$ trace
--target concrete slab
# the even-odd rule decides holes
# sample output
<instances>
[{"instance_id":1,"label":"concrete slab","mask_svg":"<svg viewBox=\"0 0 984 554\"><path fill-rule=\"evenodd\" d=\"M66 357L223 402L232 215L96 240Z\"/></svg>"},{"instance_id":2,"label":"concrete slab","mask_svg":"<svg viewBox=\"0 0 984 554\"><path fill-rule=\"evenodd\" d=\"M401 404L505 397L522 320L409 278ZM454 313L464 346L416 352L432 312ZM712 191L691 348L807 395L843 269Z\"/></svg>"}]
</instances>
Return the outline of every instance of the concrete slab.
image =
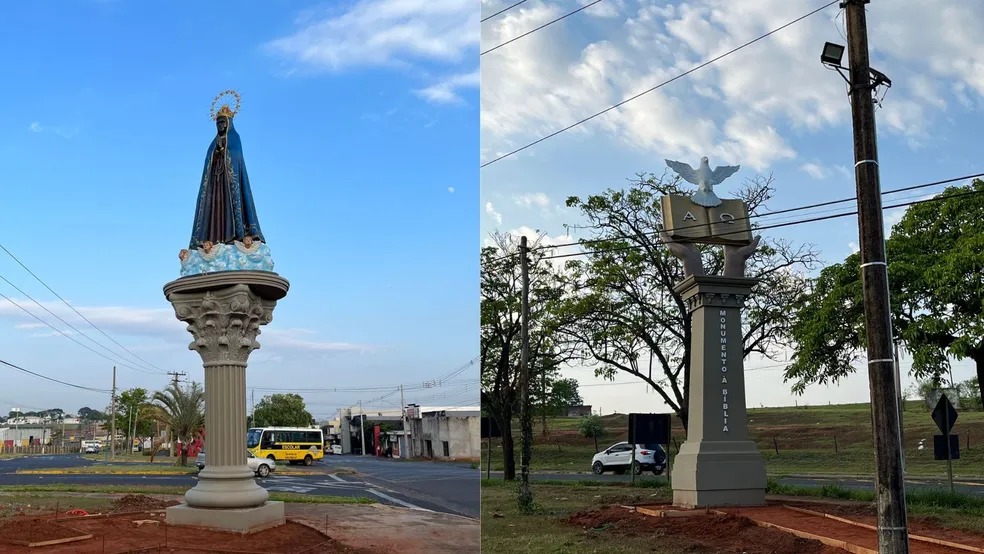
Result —
<instances>
[{"instance_id":1,"label":"concrete slab","mask_svg":"<svg viewBox=\"0 0 984 554\"><path fill-rule=\"evenodd\" d=\"M251 533L286 524L284 503L277 501L269 501L259 506L251 508L229 509L220 509L198 508L182 504L166 508L166 525L199 527L230 532Z\"/></svg>"}]
</instances>

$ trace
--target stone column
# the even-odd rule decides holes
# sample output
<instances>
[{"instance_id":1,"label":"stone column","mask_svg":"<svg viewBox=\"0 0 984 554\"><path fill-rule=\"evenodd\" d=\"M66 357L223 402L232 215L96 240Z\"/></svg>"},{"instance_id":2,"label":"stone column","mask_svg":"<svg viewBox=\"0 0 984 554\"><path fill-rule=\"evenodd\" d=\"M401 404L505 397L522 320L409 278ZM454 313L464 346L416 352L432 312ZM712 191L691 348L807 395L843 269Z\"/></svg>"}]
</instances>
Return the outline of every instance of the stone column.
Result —
<instances>
[{"instance_id":1,"label":"stone column","mask_svg":"<svg viewBox=\"0 0 984 554\"><path fill-rule=\"evenodd\" d=\"M343 454L352 454L351 439L351 426L350 422L351 414L351 409L347 409L341 411L340 418L340 423L341 445Z\"/></svg>"},{"instance_id":2,"label":"stone column","mask_svg":"<svg viewBox=\"0 0 984 554\"><path fill-rule=\"evenodd\" d=\"M165 294L174 307L176 317L187 324L194 339L188 348L198 352L203 361L205 380L205 440L206 464L195 487L185 493L185 505L168 509L169 523L198 525L243 531L283 522L283 504L268 502L268 492L256 483L254 474L246 462L246 367L250 353L261 346L256 340L261 326L271 322L276 301L286 295L288 282L274 273L246 271L231 271L182 278L165 285ZM207 514L201 509L255 510L249 517L219 516L217 510Z\"/></svg>"},{"instance_id":3,"label":"stone column","mask_svg":"<svg viewBox=\"0 0 984 554\"><path fill-rule=\"evenodd\" d=\"M688 430L686 439L674 461L672 485L674 505L694 507L739 505L743 506L762 505L765 501L766 473L763 459L755 444L748 436L743 365L743 350L741 309L757 280L745 278L708 276L689 276L675 287L691 314L691 362Z\"/></svg>"}]
</instances>

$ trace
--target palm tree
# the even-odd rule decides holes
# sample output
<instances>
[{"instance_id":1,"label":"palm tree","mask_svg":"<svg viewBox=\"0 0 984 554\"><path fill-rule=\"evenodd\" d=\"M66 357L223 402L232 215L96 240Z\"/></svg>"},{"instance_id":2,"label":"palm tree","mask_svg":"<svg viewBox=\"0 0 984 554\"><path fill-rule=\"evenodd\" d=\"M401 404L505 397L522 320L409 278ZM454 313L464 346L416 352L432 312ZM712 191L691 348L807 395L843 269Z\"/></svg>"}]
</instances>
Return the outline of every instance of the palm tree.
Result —
<instances>
[{"instance_id":1,"label":"palm tree","mask_svg":"<svg viewBox=\"0 0 984 554\"><path fill-rule=\"evenodd\" d=\"M181 442L180 465L187 466L187 446L204 425L204 390L198 382L193 382L187 387L182 387L176 383L172 383L164 390L155 392L152 398L159 408L159 415L160 421L168 426L173 437L177 438Z\"/></svg>"}]
</instances>

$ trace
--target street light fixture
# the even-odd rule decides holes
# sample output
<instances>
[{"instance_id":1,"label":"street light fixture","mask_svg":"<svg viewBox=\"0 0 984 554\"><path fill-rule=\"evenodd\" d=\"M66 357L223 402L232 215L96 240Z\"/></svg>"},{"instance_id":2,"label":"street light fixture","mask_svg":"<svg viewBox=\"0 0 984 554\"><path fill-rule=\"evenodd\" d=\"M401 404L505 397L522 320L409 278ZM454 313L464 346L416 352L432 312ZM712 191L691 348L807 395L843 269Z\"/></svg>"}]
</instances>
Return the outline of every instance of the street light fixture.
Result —
<instances>
[{"instance_id":1,"label":"street light fixture","mask_svg":"<svg viewBox=\"0 0 984 554\"><path fill-rule=\"evenodd\" d=\"M826 42L823 48L820 58L822 63L830 66L841 67L841 63L845 49L844 46L829 42Z\"/></svg>"},{"instance_id":2,"label":"street light fixture","mask_svg":"<svg viewBox=\"0 0 984 554\"><path fill-rule=\"evenodd\" d=\"M844 72L850 69L841 65L845 51L845 47L836 43L826 42L822 50L820 58L821 63L829 69L833 69L837 71L847 83L849 87L849 92L854 87L849 78ZM892 86L891 80L883 73L875 69L869 67L869 73L871 80L870 87L873 91L879 86L884 85L886 89Z\"/></svg>"}]
</instances>

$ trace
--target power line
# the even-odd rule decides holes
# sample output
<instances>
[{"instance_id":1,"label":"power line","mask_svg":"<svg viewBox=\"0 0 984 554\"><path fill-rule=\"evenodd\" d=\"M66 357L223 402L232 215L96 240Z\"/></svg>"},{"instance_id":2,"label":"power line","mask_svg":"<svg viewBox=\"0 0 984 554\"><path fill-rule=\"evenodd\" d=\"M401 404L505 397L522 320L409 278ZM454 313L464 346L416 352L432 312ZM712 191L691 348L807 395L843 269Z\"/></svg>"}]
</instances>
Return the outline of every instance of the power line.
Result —
<instances>
[{"instance_id":1,"label":"power line","mask_svg":"<svg viewBox=\"0 0 984 554\"><path fill-rule=\"evenodd\" d=\"M46 283L37 275L15 256L4 246L0 243L0 250L2 250L57 298L91 326L108 339L128 353L134 358L150 367L163 373L167 373L164 370L145 360L114 339L80 312Z\"/></svg>"},{"instance_id":2,"label":"power line","mask_svg":"<svg viewBox=\"0 0 984 554\"><path fill-rule=\"evenodd\" d=\"M822 202L778 210L756 213L734 219L736 222L800 211L855 201L857 197L847 197L841 199ZM882 192L882 195L887 195L916 190L977 178L984 177L984 171L973 174L887 190ZM577 242L548 245L540 245L529 248L531 251L540 250L549 250L574 246L582 246L606 242L617 239L607 238L609 239L583 239ZM706 225L698 223L666 229L642 233L643 236L657 235L663 231L672 232L700 227ZM491 261L498 262L516 256L516 253L507 253ZM755 230L770 228L775 226L756 227ZM887 209L902 206L894 205L885 207ZM938 198L949 198L954 196L952 195ZM580 254L570 254L569 256Z\"/></svg>"},{"instance_id":3,"label":"power line","mask_svg":"<svg viewBox=\"0 0 984 554\"><path fill-rule=\"evenodd\" d=\"M28 299L67 326L71 329L97 346L107 351L112 355L123 359L119 354L96 341L67 321L59 316L18 287L4 276L0 275L0 280L2 280ZM118 361L115 359L106 357L112 361L134 370L150 374L154 373L153 371L134 367L129 365L124 361ZM6 299L26 312L27 310L11 300L8 298ZM58 331L55 327L35 316L40 321L52 328ZM32 312L27 312L33 316Z\"/></svg>"},{"instance_id":4,"label":"power line","mask_svg":"<svg viewBox=\"0 0 984 554\"><path fill-rule=\"evenodd\" d=\"M97 355L114 363L119 363L131 369L147 373L146 370L125 364L98 351L60 330L27 309L6 295L0 292L0 298L3 298L29 315L56 332Z\"/></svg>"},{"instance_id":5,"label":"power line","mask_svg":"<svg viewBox=\"0 0 984 554\"><path fill-rule=\"evenodd\" d=\"M757 213L732 219L736 222L800 211L856 201L856 196L839 199L772 211ZM966 180L975 178L984 177L984 172L973 174L888 190L882 192L883 196L896 193L912 191ZM576 242L534 247L530 250L538 250L578 246L598 242L605 242L612 239L588 239ZM667 232L678 231L701 227L707 225L699 223L663 230ZM646 236L658 234L662 231L654 231L642 234Z\"/></svg>"},{"instance_id":6,"label":"power line","mask_svg":"<svg viewBox=\"0 0 984 554\"><path fill-rule=\"evenodd\" d=\"M400 385L396 385L365 387L341 388L287 388L265 387L248 387L249 390L260 392L284 392L307 393L366 393L387 392L395 389L399 389ZM454 381L444 381L434 385L427 384L411 385L405 386L405 391L411 391L427 389L436 387L460 385L460 384L474 381L470 379L468 380Z\"/></svg>"},{"instance_id":7,"label":"power line","mask_svg":"<svg viewBox=\"0 0 984 554\"><path fill-rule=\"evenodd\" d=\"M57 379L29 370L0 359L0 364L6 365L12 368L31 375L53 382L78 389L109 394L110 390L101 389L79 385Z\"/></svg>"},{"instance_id":8,"label":"power line","mask_svg":"<svg viewBox=\"0 0 984 554\"><path fill-rule=\"evenodd\" d=\"M501 14L506 12L524 3L529 0L521 0L500 10L480 20L483 23L491 19L496 17Z\"/></svg>"},{"instance_id":9,"label":"power line","mask_svg":"<svg viewBox=\"0 0 984 554\"><path fill-rule=\"evenodd\" d=\"M529 31L512 38L491 48L480 53L480 55L484 55L525 37L575 14L603 1L601 0L594 0L594 1L555 19L541 25Z\"/></svg>"},{"instance_id":10,"label":"power line","mask_svg":"<svg viewBox=\"0 0 984 554\"><path fill-rule=\"evenodd\" d=\"M483 168L503 159L511 156L598 117L660 88L667 84L671 83L718 61L813 15L835 4L841 0L834 0L818 8L762 35L709 60L702 63L682 73L592 115L538 139L521 147L504 154L480 165Z\"/></svg>"},{"instance_id":11,"label":"power line","mask_svg":"<svg viewBox=\"0 0 984 554\"><path fill-rule=\"evenodd\" d=\"M756 228L756 230L764 230L820 221L855 215L859 212L853 209L853 211L830 215L811 218L764 226ZM939 196L928 199L914 201L883 206L881 210L885 210L931 202L962 197L984 193L984 191L967 191L969 192L955 194L946 196ZM627 245L627 246L557 255L545 256L540 259L554 259L594 254L638 249L643 247L640 245ZM661 241L656 241L656 244L661 244Z\"/></svg>"}]
</instances>

